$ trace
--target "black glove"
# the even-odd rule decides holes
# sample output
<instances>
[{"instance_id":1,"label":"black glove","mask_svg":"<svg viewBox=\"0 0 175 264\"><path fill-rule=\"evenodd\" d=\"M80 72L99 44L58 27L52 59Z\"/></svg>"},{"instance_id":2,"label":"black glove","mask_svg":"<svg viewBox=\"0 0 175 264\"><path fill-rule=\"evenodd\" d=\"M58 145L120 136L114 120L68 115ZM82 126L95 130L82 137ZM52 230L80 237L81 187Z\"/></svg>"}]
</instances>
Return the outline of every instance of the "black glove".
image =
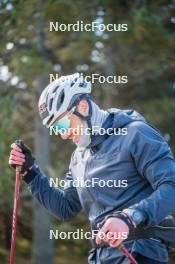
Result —
<instances>
[{"instance_id":1,"label":"black glove","mask_svg":"<svg viewBox=\"0 0 175 264\"><path fill-rule=\"evenodd\" d=\"M21 172L22 174L27 171L28 171L28 170L34 163L35 158L32 154L32 152L29 147L26 146L22 140L17 140L16 139L15 144L19 146L22 151L22 152L25 156L25 161L23 165L21 167Z\"/></svg>"}]
</instances>

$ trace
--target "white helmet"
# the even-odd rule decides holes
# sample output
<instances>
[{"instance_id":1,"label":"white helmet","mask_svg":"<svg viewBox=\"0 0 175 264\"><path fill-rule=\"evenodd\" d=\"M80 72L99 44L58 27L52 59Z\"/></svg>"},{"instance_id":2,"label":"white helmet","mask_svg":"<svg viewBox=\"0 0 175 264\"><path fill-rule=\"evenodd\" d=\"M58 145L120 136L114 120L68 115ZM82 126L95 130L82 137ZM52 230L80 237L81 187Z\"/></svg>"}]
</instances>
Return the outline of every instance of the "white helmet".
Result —
<instances>
[{"instance_id":1,"label":"white helmet","mask_svg":"<svg viewBox=\"0 0 175 264\"><path fill-rule=\"evenodd\" d=\"M91 83L84 80L82 76L78 73L74 73L76 74L61 77L50 84L44 89L40 97L38 105L39 109L39 113L43 121L43 125L47 126L49 128L55 121L58 117L67 111L68 111L74 106L77 99L83 94L90 94L91 92Z\"/></svg>"}]
</instances>

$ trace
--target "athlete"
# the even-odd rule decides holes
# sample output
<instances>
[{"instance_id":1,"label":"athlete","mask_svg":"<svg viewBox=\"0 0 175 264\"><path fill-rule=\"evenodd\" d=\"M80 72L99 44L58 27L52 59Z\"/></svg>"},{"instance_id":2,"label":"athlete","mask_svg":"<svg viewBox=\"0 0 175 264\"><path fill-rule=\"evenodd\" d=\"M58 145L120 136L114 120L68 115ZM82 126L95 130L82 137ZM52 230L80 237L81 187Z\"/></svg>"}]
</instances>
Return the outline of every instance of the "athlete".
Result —
<instances>
[{"instance_id":1,"label":"athlete","mask_svg":"<svg viewBox=\"0 0 175 264\"><path fill-rule=\"evenodd\" d=\"M117 247L122 243L133 255L139 264L168 264L168 247L165 239L161 237L162 229L165 234L167 229L161 225L167 218L171 218L170 214L175 210L175 162L169 146L159 131L147 122L140 114L133 110L122 110L114 108L104 111L94 102L90 95L91 91L91 83L82 78L79 73L67 76L63 76L47 86L43 91L39 100L39 112L44 126L57 132L63 140L70 139L77 145L72 155L68 172L66 176L66 184L64 190L51 186L48 179L37 165L31 150L20 139L13 143L8 163L13 167L20 165L24 180L28 185L30 192L43 206L63 221L69 220L83 209L89 219L92 231L96 235L91 237L92 248L89 253L88 264L128 264L128 260Z\"/></svg>"}]
</instances>

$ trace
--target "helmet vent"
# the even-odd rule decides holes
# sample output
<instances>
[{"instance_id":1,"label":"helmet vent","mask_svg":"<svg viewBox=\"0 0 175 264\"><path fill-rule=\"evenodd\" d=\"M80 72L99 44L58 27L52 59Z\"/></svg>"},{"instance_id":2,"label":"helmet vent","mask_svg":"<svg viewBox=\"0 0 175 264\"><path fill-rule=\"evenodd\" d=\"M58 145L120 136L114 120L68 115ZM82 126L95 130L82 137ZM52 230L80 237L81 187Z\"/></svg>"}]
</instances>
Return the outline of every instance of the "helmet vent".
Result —
<instances>
[{"instance_id":1,"label":"helmet vent","mask_svg":"<svg viewBox=\"0 0 175 264\"><path fill-rule=\"evenodd\" d=\"M49 94L47 94L46 99L46 106L48 102L48 98Z\"/></svg>"},{"instance_id":2,"label":"helmet vent","mask_svg":"<svg viewBox=\"0 0 175 264\"><path fill-rule=\"evenodd\" d=\"M79 86L85 88L87 87L87 83L84 79L83 82L81 82Z\"/></svg>"},{"instance_id":3,"label":"helmet vent","mask_svg":"<svg viewBox=\"0 0 175 264\"><path fill-rule=\"evenodd\" d=\"M57 103L57 111L58 111L64 100L65 96L64 89L63 89L58 98Z\"/></svg>"},{"instance_id":4,"label":"helmet vent","mask_svg":"<svg viewBox=\"0 0 175 264\"><path fill-rule=\"evenodd\" d=\"M55 87L53 91L53 93L55 93L59 87L59 85Z\"/></svg>"},{"instance_id":5,"label":"helmet vent","mask_svg":"<svg viewBox=\"0 0 175 264\"><path fill-rule=\"evenodd\" d=\"M49 104L49 111L51 111L53 102L53 98L51 98Z\"/></svg>"},{"instance_id":6,"label":"helmet vent","mask_svg":"<svg viewBox=\"0 0 175 264\"><path fill-rule=\"evenodd\" d=\"M74 80L75 81L72 81L70 86L72 87L76 82L78 80L77 76Z\"/></svg>"}]
</instances>

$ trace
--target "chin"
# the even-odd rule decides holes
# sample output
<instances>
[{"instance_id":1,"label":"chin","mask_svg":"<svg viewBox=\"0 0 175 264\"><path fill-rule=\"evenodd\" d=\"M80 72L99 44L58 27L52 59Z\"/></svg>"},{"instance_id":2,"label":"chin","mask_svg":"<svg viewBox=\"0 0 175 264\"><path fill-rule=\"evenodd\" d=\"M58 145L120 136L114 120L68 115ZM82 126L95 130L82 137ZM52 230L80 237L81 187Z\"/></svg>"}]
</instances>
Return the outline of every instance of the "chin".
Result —
<instances>
[{"instance_id":1,"label":"chin","mask_svg":"<svg viewBox=\"0 0 175 264\"><path fill-rule=\"evenodd\" d=\"M72 138L72 142L75 144L76 144L80 141L78 140L73 140Z\"/></svg>"},{"instance_id":2,"label":"chin","mask_svg":"<svg viewBox=\"0 0 175 264\"><path fill-rule=\"evenodd\" d=\"M77 136L72 136L71 138L73 142L74 144L75 142L75 144L79 142L80 138L78 137L77 139Z\"/></svg>"}]
</instances>

